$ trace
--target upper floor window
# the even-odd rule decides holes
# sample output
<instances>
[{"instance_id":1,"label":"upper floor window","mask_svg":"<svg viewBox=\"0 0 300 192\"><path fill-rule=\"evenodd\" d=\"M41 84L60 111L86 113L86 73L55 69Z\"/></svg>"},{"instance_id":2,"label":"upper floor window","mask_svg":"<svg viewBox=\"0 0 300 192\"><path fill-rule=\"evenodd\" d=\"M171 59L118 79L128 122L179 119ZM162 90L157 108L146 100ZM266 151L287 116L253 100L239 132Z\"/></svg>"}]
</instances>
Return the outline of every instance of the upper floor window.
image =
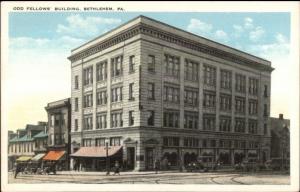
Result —
<instances>
[{"instance_id":1,"label":"upper floor window","mask_svg":"<svg viewBox=\"0 0 300 192\"><path fill-rule=\"evenodd\" d=\"M231 118L229 117L221 117L220 120L220 131L226 132L230 132L231 130Z\"/></svg>"},{"instance_id":2,"label":"upper floor window","mask_svg":"<svg viewBox=\"0 0 300 192\"><path fill-rule=\"evenodd\" d=\"M232 101L231 95L221 94L220 97L220 110L223 111L230 111L231 109L231 99Z\"/></svg>"},{"instance_id":3,"label":"upper floor window","mask_svg":"<svg viewBox=\"0 0 300 192\"><path fill-rule=\"evenodd\" d=\"M95 141L95 146L105 146L105 138L96 138Z\"/></svg>"},{"instance_id":4,"label":"upper floor window","mask_svg":"<svg viewBox=\"0 0 300 192\"><path fill-rule=\"evenodd\" d=\"M249 78L249 94L253 95L257 95L258 91L258 79L254 78Z\"/></svg>"},{"instance_id":5,"label":"upper floor window","mask_svg":"<svg viewBox=\"0 0 300 192\"><path fill-rule=\"evenodd\" d=\"M78 89L79 87L79 82L78 75L76 75L75 78L75 89Z\"/></svg>"},{"instance_id":6,"label":"upper floor window","mask_svg":"<svg viewBox=\"0 0 300 192\"><path fill-rule=\"evenodd\" d=\"M184 138L184 146L189 147L198 147L199 145L199 139L197 138Z\"/></svg>"},{"instance_id":7,"label":"upper floor window","mask_svg":"<svg viewBox=\"0 0 300 192\"><path fill-rule=\"evenodd\" d=\"M97 94L97 105L100 105L107 104L107 91L105 90L100 90L102 91L98 91Z\"/></svg>"},{"instance_id":8,"label":"upper floor window","mask_svg":"<svg viewBox=\"0 0 300 192\"><path fill-rule=\"evenodd\" d=\"M266 85L264 85L264 97L268 97L268 86Z\"/></svg>"},{"instance_id":9,"label":"upper floor window","mask_svg":"<svg viewBox=\"0 0 300 192\"><path fill-rule=\"evenodd\" d=\"M119 137L113 137L111 138L110 139L110 146L120 146L121 144L121 138Z\"/></svg>"},{"instance_id":10,"label":"upper floor window","mask_svg":"<svg viewBox=\"0 0 300 192\"><path fill-rule=\"evenodd\" d=\"M206 65L204 65L204 84L210 86L215 86L216 84L216 68L212 66Z\"/></svg>"},{"instance_id":11,"label":"upper floor window","mask_svg":"<svg viewBox=\"0 0 300 192\"><path fill-rule=\"evenodd\" d=\"M196 106L198 105L198 101L199 95L198 90L185 89L184 92L184 103L188 105Z\"/></svg>"},{"instance_id":12,"label":"upper floor window","mask_svg":"<svg viewBox=\"0 0 300 192\"><path fill-rule=\"evenodd\" d=\"M231 71L223 70L221 70L221 88L226 89L231 89L232 75Z\"/></svg>"},{"instance_id":13,"label":"upper floor window","mask_svg":"<svg viewBox=\"0 0 300 192\"><path fill-rule=\"evenodd\" d=\"M83 139L83 146L88 147L92 146L92 139L88 138L90 139Z\"/></svg>"},{"instance_id":14,"label":"upper floor window","mask_svg":"<svg viewBox=\"0 0 300 192\"><path fill-rule=\"evenodd\" d=\"M96 129L100 129L107 128L107 115L105 114L98 114L97 117L97 122Z\"/></svg>"},{"instance_id":15,"label":"upper floor window","mask_svg":"<svg viewBox=\"0 0 300 192\"><path fill-rule=\"evenodd\" d=\"M257 134L258 132L257 125L257 121L255 120L249 120L248 125L248 127L249 133L253 134Z\"/></svg>"},{"instance_id":16,"label":"upper floor window","mask_svg":"<svg viewBox=\"0 0 300 192\"><path fill-rule=\"evenodd\" d=\"M134 113L133 115L134 111L129 111L129 126L135 125L134 124Z\"/></svg>"},{"instance_id":17,"label":"upper floor window","mask_svg":"<svg viewBox=\"0 0 300 192\"><path fill-rule=\"evenodd\" d=\"M184 76L185 80L194 81L198 81L198 75L199 67L199 63L189 60L186 59L185 62L185 66L184 70L185 74Z\"/></svg>"},{"instance_id":18,"label":"upper floor window","mask_svg":"<svg viewBox=\"0 0 300 192\"><path fill-rule=\"evenodd\" d=\"M78 119L75 119L74 124L74 130L77 131L78 131Z\"/></svg>"},{"instance_id":19,"label":"upper floor window","mask_svg":"<svg viewBox=\"0 0 300 192\"><path fill-rule=\"evenodd\" d=\"M179 141L179 137L163 137L163 145L166 146L179 146L180 142Z\"/></svg>"},{"instance_id":20,"label":"upper floor window","mask_svg":"<svg viewBox=\"0 0 300 192\"><path fill-rule=\"evenodd\" d=\"M84 108L88 107L92 107L93 105L93 95L94 94L90 93L85 95L84 96L83 100L84 98Z\"/></svg>"},{"instance_id":21,"label":"upper floor window","mask_svg":"<svg viewBox=\"0 0 300 192\"><path fill-rule=\"evenodd\" d=\"M84 85L88 85L93 83L93 67L91 66L89 67L84 69Z\"/></svg>"},{"instance_id":22,"label":"upper floor window","mask_svg":"<svg viewBox=\"0 0 300 192\"><path fill-rule=\"evenodd\" d=\"M116 77L122 75L123 69L123 56L118 56L116 57L111 59L111 77Z\"/></svg>"},{"instance_id":23,"label":"upper floor window","mask_svg":"<svg viewBox=\"0 0 300 192\"><path fill-rule=\"evenodd\" d=\"M267 135L268 131L266 122L264 125L264 135Z\"/></svg>"},{"instance_id":24,"label":"upper floor window","mask_svg":"<svg viewBox=\"0 0 300 192\"><path fill-rule=\"evenodd\" d=\"M245 98L240 97L236 97L235 100L235 109L237 113L245 113Z\"/></svg>"},{"instance_id":25,"label":"upper floor window","mask_svg":"<svg viewBox=\"0 0 300 192\"><path fill-rule=\"evenodd\" d=\"M74 111L78 111L78 98L75 98L75 104Z\"/></svg>"},{"instance_id":26,"label":"upper floor window","mask_svg":"<svg viewBox=\"0 0 300 192\"><path fill-rule=\"evenodd\" d=\"M164 86L164 101L172 102L177 103L179 103L179 88L172 87L168 86Z\"/></svg>"},{"instance_id":27,"label":"upper floor window","mask_svg":"<svg viewBox=\"0 0 300 192\"><path fill-rule=\"evenodd\" d=\"M85 116L84 119L84 125L83 129L85 130L89 130L93 129L93 120L92 116Z\"/></svg>"},{"instance_id":28,"label":"upper floor window","mask_svg":"<svg viewBox=\"0 0 300 192\"><path fill-rule=\"evenodd\" d=\"M164 127L171 127L178 128L179 126L179 111L165 111L163 115L163 123Z\"/></svg>"},{"instance_id":29,"label":"upper floor window","mask_svg":"<svg viewBox=\"0 0 300 192\"><path fill-rule=\"evenodd\" d=\"M99 81L107 79L107 61L102 61L104 62L100 62L98 65L97 63L97 81Z\"/></svg>"},{"instance_id":30,"label":"upper floor window","mask_svg":"<svg viewBox=\"0 0 300 192\"><path fill-rule=\"evenodd\" d=\"M245 76L240 74L236 74L235 77L236 78L236 82L235 87L237 92L245 93L246 91L246 78Z\"/></svg>"},{"instance_id":31,"label":"upper floor window","mask_svg":"<svg viewBox=\"0 0 300 192\"><path fill-rule=\"evenodd\" d=\"M185 111L184 114L184 128L193 129L198 129L198 121L199 117L197 112L189 112Z\"/></svg>"},{"instance_id":32,"label":"upper floor window","mask_svg":"<svg viewBox=\"0 0 300 192\"><path fill-rule=\"evenodd\" d=\"M257 113L257 104L258 106L257 100L249 100L249 114L252 115L258 114Z\"/></svg>"},{"instance_id":33,"label":"upper floor window","mask_svg":"<svg viewBox=\"0 0 300 192\"><path fill-rule=\"evenodd\" d=\"M154 126L155 112L151 110L149 112L148 110L147 124L147 125L152 126Z\"/></svg>"},{"instance_id":34,"label":"upper floor window","mask_svg":"<svg viewBox=\"0 0 300 192\"><path fill-rule=\"evenodd\" d=\"M169 76L176 77L174 78L179 78L180 64L180 58L175 56L170 56L172 55L165 54L165 74Z\"/></svg>"},{"instance_id":35,"label":"upper floor window","mask_svg":"<svg viewBox=\"0 0 300 192\"><path fill-rule=\"evenodd\" d=\"M129 58L129 72L134 72L135 70L135 56L133 55L132 54Z\"/></svg>"},{"instance_id":36,"label":"upper floor window","mask_svg":"<svg viewBox=\"0 0 300 192\"><path fill-rule=\"evenodd\" d=\"M129 100L134 100L133 93L133 91L134 83L130 83L129 86Z\"/></svg>"},{"instance_id":37,"label":"upper floor window","mask_svg":"<svg viewBox=\"0 0 300 192\"><path fill-rule=\"evenodd\" d=\"M236 118L235 121L235 132L245 133L245 119Z\"/></svg>"},{"instance_id":38,"label":"upper floor window","mask_svg":"<svg viewBox=\"0 0 300 192\"><path fill-rule=\"evenodd\" d=\"M116 88L112 88L111 91L111 102L115 102L122 101L122 87L114 87Z\"/></svg>"},{"instance_id":39,"label":"upper floor window","mask_svg":"<svg viewBox=\"0 0 300 192\"><path fill-rule=\"evenodd\" d=\"M203 118L203 130L215 130L215 115L204 115Z\"/></svg>"},{"instance_id":40,"label":"upper floor window","mask_svg":"<svg viewBox=\"0 0 300 192\"><path fill-rule=\"evenodd\" d=\"M155 99L155 84L153 83L148 83L148 99L153 100Z\"/></svg>"},{"instance_id":41,"label":"upper floor window","mask_svg":"<svg viewBox=\"0 0 300 192\"><path fill-rule=\"evenodd\" d=\"M264 104L264 116L267 117L268 115L268 105L266 104Z\"/></svg>"},{"instance_id":42,"label":"upper floor window","mask_svg":"<svg viewBox=\"0 0 300 192\"><path fill-rule=\"evenodd\" d=\"M123 113L121 112L112 112L111 115L111 128L119 127L123 127Z\"/></svg>"},{"instance_id":43,"label":"upper floor window","mask_svg":"<svg viewBox=\"0 0 300 192\"><path fill-rule=\"evenodd\" d=\"M214 92L210 92L206 91L204 93L203 103L203 107L212 108L214 108L215 107L216 95Z\"/></svg>"},{"instance_id":44,"label":"upper floor window","mask_svg":"<svg viewBox=\"0 0 300 192\"><path fill-rule=\"evenodd\" d=\"M148 55L148 71L153 72L155 72L155 56L153 55Z\"/></svg>"}]
</instances>

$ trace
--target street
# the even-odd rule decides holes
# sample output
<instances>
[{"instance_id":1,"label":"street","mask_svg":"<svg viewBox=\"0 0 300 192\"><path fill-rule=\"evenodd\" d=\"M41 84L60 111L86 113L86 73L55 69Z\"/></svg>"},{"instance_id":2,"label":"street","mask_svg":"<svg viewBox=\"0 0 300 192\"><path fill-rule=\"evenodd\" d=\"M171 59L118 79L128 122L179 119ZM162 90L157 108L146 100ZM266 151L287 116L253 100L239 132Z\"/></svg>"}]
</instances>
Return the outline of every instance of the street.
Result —
<instances>
[{"instance_id":1,"label":"street","mask_svg":"<svg viewBox=\"0 0 300 192\"><path fill-rule=\"evenodd\" d=\"M290 182L290 177L288 174L280 173L275 174L270 172L251 173L231 172L200 173L160 172L156 175L155 172L121 172L121 176L112 174L106 177L105 172L84 172L62 171L54 175L39 175L19 174L15 180L11 171L8 175L8 182L11 183L66 183L89 184L220 184L243 185L251 185L255 184L270 185L288 185Z\"/></svg>"}]
</instances>

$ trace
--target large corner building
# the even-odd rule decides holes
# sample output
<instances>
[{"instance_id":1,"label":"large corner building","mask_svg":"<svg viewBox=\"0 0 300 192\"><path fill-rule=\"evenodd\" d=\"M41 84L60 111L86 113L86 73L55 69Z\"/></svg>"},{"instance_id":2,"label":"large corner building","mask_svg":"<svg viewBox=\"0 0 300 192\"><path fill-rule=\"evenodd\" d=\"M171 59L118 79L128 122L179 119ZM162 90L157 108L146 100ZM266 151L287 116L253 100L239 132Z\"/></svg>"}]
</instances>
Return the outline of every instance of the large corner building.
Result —
<instances>
[{"instance_id":1,"label":"large corner building","mask_svg":"<svg viewBox=\"0 0 300 192\"><path fill-rule=\"evenodd\" d=\"M72 72L72 89L71 100L72 104L71 121L71 153L78 152L76 157L86 162L85 166L94 170L102 161L91 154L97 146L104 146L107 142L110 149L121 150L121 157L130 168L137 170L152 170L155 158L163 162L166 158L172 169L176 168L202 157L208 157L206 161L219 161L226 165L232 165L240 162L246 158L256 158L260 161L267 161L270 157L270 124L269 120L270 102L271 73L273 69L268 61L190 33L160 22L143 16L140 16L103 35L92 40L73 50L68 58L71 62Z\"/></svg>"}]
</instances>

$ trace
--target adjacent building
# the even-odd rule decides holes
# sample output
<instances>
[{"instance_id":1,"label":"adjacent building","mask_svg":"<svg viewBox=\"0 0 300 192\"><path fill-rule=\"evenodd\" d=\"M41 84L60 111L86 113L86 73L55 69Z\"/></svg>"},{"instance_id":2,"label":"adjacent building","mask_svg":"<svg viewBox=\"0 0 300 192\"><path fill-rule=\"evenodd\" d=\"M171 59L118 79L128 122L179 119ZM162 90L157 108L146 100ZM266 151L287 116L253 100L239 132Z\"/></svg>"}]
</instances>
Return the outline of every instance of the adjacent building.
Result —
<instances>
[{"instance_id":1,"label":"adjacent building","mask_svg":"<svg viewBox=\"0 0 300 192\"><path fill-rule=\"evenodd\" d=\"M244 159L255 158L262 162L270 158L270 123L269 119L270 101L271 73L273 69L268 61L182 30L144 16L140 16L103 35L92 40L73 50L69 58L71 62L72 84L71 101L72 105L71 120L71 151L77 159L84 161L93 169L103 162L104 150L107 144L110 157L120 153L124 164L136 170L152 170L155 159L170 163L172 168L177 168L203 157L208 161L219 161L226 165L232 165L240 162Z\"/></svg>"},{"instance_id":2,"label":"adjacent building","mask_svg":"<svg viewBox=\"0 0 300 192\"><path fill-rule=\"evenodd\" d=\"M271 136L271 158L277 158L289 160L290 158L290 120L288 119L284 119L283 114L279 114L279 118L272 117L270 118Z\"/></svg>"},{"instance_id":3,"label":"adjacent building","mask_svg":"<svg viewBox=\"0 0 300 192\"><path fill-rule=\"evenodd\" d=\"M71 107L70 98L64 99L48 103L45 109L47 111L48 119L48 135L47 148L48 154L47 158L49 161L52 157L54 161L59 159L57 159L60 155L60 167L63 169L69 169L70 140L71 114Z\"/></svg>"}]
</instances>

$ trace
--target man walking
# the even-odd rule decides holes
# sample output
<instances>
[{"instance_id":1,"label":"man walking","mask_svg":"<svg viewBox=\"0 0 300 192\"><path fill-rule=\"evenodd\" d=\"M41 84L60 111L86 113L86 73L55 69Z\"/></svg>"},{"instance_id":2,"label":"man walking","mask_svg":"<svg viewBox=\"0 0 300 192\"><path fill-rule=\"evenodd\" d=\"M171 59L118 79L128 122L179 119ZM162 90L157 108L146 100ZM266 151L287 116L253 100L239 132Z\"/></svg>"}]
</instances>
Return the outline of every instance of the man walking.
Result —
<instances>
[{"instance_id":1,"label":"man walking","mask_svg":"<svg viewBox=\"0 0 300 192\"><path fill-rule=\"evenodd\" d=\"M160 164L159 160L156 159L154 165L156 175L157 174L159 169Z\"/></svg>"},{"instance_id":2,"label":"man walking","mask_svg":"<svg viewBox=\"0 0 300 192\"><path fill-rule=\"evenodd\" d=\"M16 168L14 178L16 178L18 173L21 172L21 164L20 163L16 163Z\"/></svg>"}]
</instances>

